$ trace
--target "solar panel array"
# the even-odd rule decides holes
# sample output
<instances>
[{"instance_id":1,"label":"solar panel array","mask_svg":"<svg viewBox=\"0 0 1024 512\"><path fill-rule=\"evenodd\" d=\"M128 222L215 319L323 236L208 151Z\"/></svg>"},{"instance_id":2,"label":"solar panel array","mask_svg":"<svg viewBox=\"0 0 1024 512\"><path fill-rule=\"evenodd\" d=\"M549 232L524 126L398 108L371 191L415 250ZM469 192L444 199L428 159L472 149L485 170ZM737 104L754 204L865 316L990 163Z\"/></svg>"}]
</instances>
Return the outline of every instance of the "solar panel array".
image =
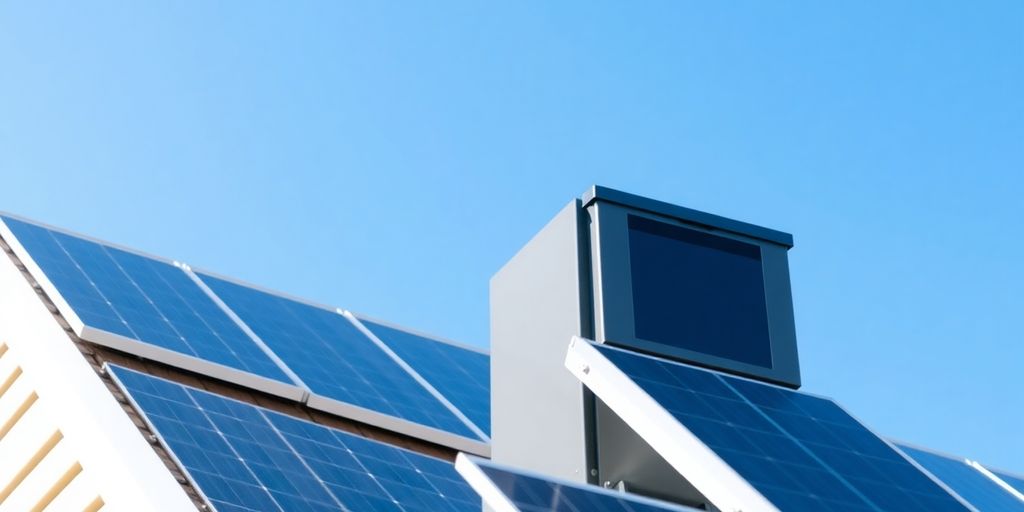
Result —
<instances>
[{"instance_id":1,"label":"solar panel array","mask_svg":"<svg viewBox=\"0 0 1024 512\"><path fill-rule=\"evenodd\" d=\"M257 288L15 218L0 216L23 250L83 325L140 347L152 347L305 390L309 405L331 412L363 410L480 443L490 442L490 370L486 353ZM112 373L213 507L222 512L318 510L477 511L481 503L449 463L113 365ZM961 511L967 508L932 479L831 400L601 345L595 348L780 510L863 511ZM685 510L676 506L540 477L479 461L473 466L520 511L632 511ZM1024 502L964 461L909 447L900 449L978 510L1024 511ZM1024 479L995 471L1005 483L1024 494Z\"/></svg>"},{"instance_id":2,"label":"solar panel array","mask_svg":"<svg viewBox=\"0 0 1024 512\"><path fill-rule=\"evenodd\" d=\"M697 510L665 502L657 502L640 496L611 491L596 487L555 480L537 475L532 475L509 468L503 468L484 460L460 456L456 464L458 470L483 497L496 490L501 496L500 502L487 503L495 510L502 512L508 510L507 503L522 512L680 512Z\"/></svg>"},{"instance_id":3,"label":"solar panel array","mask_svg":"<svg viewBox=\"0 0 1024 512\"><path fill-rule=\"evenodd\" d=\"M857 511L965 511L965 507L929 477L917 469L900 454L832 401L783 388L732 377L682 364L604 346L595 346L596 350L612 363L780 510Z\"/></svg>"},{"instance_id":4,"label":"solar panel array","mask_svg":"<svg viewBox=\"0 0 1024 512\"><path fill-rule=\"evenodd\" d=\"M449 462L415 453L138 372L111 365L109 371L209 503L219 512L257 512L334 511L479 512L481 502Z\"/></svg>"},{"instance_id":5,"label":"solar panel array","mask_svg":"<svg viewBox=\"0 0 1024 512\"><path fill-rule=\"evenodd\" d=\"M396 345L390 349L407 355L416 372L427 379L421 382L375 340L368 336L336 309L321 307L203 273L195 273L178 265L3 215L2 220L25 252L18 255L35 263L59 296L90 332L79 334L91 341L205 374L207 366L197 367L191 361L214 364L273 381L295 390L293 398L302 397L312 406L443 444L478 450L456 439L465 439L476 447L486 446L487 437L463 418L486 425L489 420L489 359L486 355L449 346L426 348L438 343L421 337L419 347L403 334L385 334ZM470 386L456 387L436 364L454 364L454 375L471 375ZM211 370L209 376L251 386L252 379ZM148 347L165 351L155 353Z\"/></svg>"},{"instance_id":6,"label":"solar panel array","mask_svg":"<svg viewBox=\"0 0 1024 512\"><path fill-rule=\"evenodd\" d=\"M941 480L955 492L981 512L1024 512L1024 502L1001 487L993 480L971 465L966 460L953 458L932 452L899 444L899 449L911 457L928 471Z\"/></svg>"}]
</instances>

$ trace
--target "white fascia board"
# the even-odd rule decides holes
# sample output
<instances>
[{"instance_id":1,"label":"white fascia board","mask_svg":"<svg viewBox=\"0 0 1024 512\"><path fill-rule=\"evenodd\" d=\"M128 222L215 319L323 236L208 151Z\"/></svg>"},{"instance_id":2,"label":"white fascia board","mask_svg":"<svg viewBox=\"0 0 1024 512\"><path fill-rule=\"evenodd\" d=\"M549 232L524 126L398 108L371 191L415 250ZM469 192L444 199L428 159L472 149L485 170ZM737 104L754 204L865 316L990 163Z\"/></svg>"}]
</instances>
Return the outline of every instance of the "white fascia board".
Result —
<instances>
[{"instance_id":1,"label":"white fascia board","mask_svg":"<svg viewBox=\"0 0 1024 512\"><path fill-rule=\"evenodd\" d=\"M574 337L570 343L565 362L566 368L621 418L683 477L699 491L712 505L724 512L780 512L777 508L631 379L583 338Z\"/></svg>"},{"instance_id":2,"label":"white fascia board","mask_svg":"<svg viewBox=\"0 0 1024 512\"><path fill-rule=\"evenodd\" d=\"M639 504L651 506L673 512L693 512L699 510L673 503L654 499L644 496L582 483L539 473L529 470L511 467L506 465L461 453L457 456L455 464L456 469L477 493L484 499L485 503L499 512L507 510L514 511L519 510L482 470L479 466L486 466L503 471L549 482L557 485L584 490L587 492L622 499Z\"/></svg>"},{"instance_id":3,"label":"white fascia board","mask_svg":"<svg viewBox=\"0 0 1024 512\"><path fill-rule=\"evenodd\" d=\"M491 448L489 444L477 439L472 439L389 415L319 395L314 393L309 396L306 403L310 408L322 411L330 414L350 419L387 430L458 450L490 458Z\"/></svg>"},{"instance_id":4,"label":"white fascia board","mask_svg":"<svg viewBox=\"0 0 1024 512\"><path fill-rule=\"evenodd\" d=\"M93 480L107 507L113 510L152 511L193 509L193 503L96 372L81 353L11 260L4 254L0 259L0 339L10 347L5 357L15 357L24 374L39 395L40 404L52 413L51 418L64 435L63 441L79 458L85 470L105 477Z\"/></svg>"}]
</instances>

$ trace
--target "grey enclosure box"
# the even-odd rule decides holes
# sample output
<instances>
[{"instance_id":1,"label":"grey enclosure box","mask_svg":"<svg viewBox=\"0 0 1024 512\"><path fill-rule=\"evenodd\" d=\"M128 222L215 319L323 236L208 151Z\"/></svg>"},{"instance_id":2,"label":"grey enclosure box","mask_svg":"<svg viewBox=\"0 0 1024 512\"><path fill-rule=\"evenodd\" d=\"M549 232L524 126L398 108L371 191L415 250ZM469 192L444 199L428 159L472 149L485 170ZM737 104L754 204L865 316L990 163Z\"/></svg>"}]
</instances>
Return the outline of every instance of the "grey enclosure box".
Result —
<instances>
[{"instance_id":1,"label":"grey enclosure box","mask_svg":"<svg viewBox=\"0 0 1024 512\"><path fill-rule=\"evenodd\" d=\"M674 496L681 502L696 501L685 482L668 477L652 481L642 475L660 473L665 464L653 453L622 454L620 447L637 445L563 365L570 338L577 336L793 387L800 385L787 254L793 239L788 234L601 187L594 187L581 198L569 203L493 277L490 286L492 370L492 458L498 462L581 482L628 481L652 495Z\"/></svg>"}]
</instances>

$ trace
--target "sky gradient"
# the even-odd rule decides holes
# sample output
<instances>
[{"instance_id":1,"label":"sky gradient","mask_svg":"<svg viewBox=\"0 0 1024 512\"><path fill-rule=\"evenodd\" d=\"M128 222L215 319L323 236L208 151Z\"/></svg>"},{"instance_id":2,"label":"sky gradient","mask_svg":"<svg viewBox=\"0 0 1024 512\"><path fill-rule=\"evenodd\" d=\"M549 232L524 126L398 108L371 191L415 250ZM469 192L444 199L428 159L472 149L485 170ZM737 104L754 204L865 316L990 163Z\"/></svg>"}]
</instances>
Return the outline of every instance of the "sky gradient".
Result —
<instances>
[{"instance_id":1,"label":"sky gradient","mask_svg":"<svg viewBox=\"0 0 1024 512\"><path fill-rule=\"evenodd\" d=\"M376 2L204 2L98 3L4 2L0 16L0 209L178 259L191 264L463 341L488 344L488 278L555 213L594 182L793 233L796 245L790 259L804 389L836 398L881 433L1024 473L1024 336L1021 331L1024 239L1024 2L861 2L840 7L813 2L453 2L404 5Z\"/></svg>"}]
</instances>

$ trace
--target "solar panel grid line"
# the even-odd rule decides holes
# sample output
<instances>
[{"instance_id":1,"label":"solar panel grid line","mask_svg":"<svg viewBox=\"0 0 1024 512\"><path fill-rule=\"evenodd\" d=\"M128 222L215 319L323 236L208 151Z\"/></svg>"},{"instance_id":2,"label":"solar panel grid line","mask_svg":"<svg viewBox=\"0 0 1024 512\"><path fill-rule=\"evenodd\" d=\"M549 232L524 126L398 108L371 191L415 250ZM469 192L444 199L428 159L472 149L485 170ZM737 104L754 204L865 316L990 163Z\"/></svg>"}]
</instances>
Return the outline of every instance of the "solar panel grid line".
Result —
<instances>
[{"instance_id":1,"label":"solar panel grid line","mask_svg":"<svg viewBox=\"0 0 1024 512\"><path fill-rule=\"evenodd\" d=\"M837 472L827 463L802 443L790 432L753 403L745 395L734 388L728 381L724 381L726 386L733 390L744 401L748 404L767 421L773 425L781 432L785 434L796 446L813 459L823 466L832 470L836 477L847 489L855 494L879 512L883 512L882 508L848 481L843 475ZM759 384L769 384L762 381L756 381L750 380Z\"/></svg>"},{"instance_id":2,"label":"solar panel grid line","mask_svg":"<svg viewBox=\"0 0 1024 512\"><path fill-rule=\"evenodd\" d=\"M213 377L291 400L300 400L304 392L294 385L190 354L159 346L139 335L118 309L110 305L110 301L90 276L54 236L59 235L98 245L137 292L138 284L128 276L122 265L110 251L114 250L174 267L177 261L95 238L69 230L6 213L0 213L0 233L12 251L56 308L59 314L67 321L75 335L86 341L137 356ZM76 270L80 278L86 280L93 291L106 302L111 314L115 315L121 327L135 338L103 328L88 324L78 313L33 255L13 231L5 218L53 233L51 240L60 249L61 253ZM154 308L151 298L146 293L141 293L150 307ZM167 317L157 308L157 313L166 321ZM180 339L181 335L173 326L169 326Z\"/></svg>"},{"instance_id":3,"label":"solar panel grid line","mask_svg":"<svg viewBox=\"0 0 1024 512\"><path fill-rule=\"evenodd\" d=\"M975 508L945 483L934 475L912 458L908 456L887 438L882 436L871 427L843 405L825 396L800 390L801 395L828 401L840 409L862 427L923 474L933 482L970 510ZM845 485L876 508L880 508L874 501L852 486L849 481L837 471L828 463L806 448L791 432L768 416L762 409L751 402L744 393L740 392L725 379L725 384L729 386L763 416L774 424L783 432L792 439L803 449L822 464L832 470L841 480ZM793 392L792 389L770 382L753 379L745 376L725 373L714 369L706 369L706 371L732 379L755 384L781 390L785 392Z\"/></svg>"},{"instance_id":4,"label":"solar panel grid line","mask_svg":"<svg viewBox=\"0 0 1024 512\"><path fill-rule=\"evenodd\" d=\"M100 244L100 246L104 252L124 275L127 276L131 286L137 291L164 322L171 331L180 339L182 343L192 351L196 353L196 349L189 342L182 333L172 322L140 285L129 273L125 268L106 247ZM177 262L170 262L173 266L178 267ZM103 292L97 288L97 290L102 296Z\"/></svg>"},{"instance_id":5,"label":"solar panel grid line","mask_svg":"<svg viewBox=\"0 0 1024 512\"><path fill-rule=\"evenodd\" d=\"M503 491L487 472L502 473L522 478L541 481L545 484L559 489L550 500L540 496L529 496L540 503L531 503L527 512L598 512L693 512L697 509L636 494L573 481L520 468L512 468L496 462L460 453L456 458L455 467L459 473L495 512L524 512L509 494ZM583 495L592 495L597 501L589 500L585 503L573 502L568 494L574 492ZM581 508L581 504L594 507L595 508Z\"/></svg>"},{"instance_id":6,"label":"solar panel grid line","mask_svg":"<svg viewBox=\"0 0 1024 512\"><path fill-rule=\"evenodd\" d=\"M844 412L859 422L870 432L876 436L907 462L923 474L969 510L977 512L977 508L968 501L945 482L939 478L913 458L906 454L898 445L888 438L880 435L880 434L841 404L836 403Z\"/></svg>"},{"instance_id":7,"label":"solar panel grid line","mask_svg":"<svg viewBox=\"0 0 1024 512\"><path fill-rule=\"evenodd\" d=\"M684 427L655 400L612 363L603 357L583 338L573 337L564 364L585 386L622 417L642 417L645 421L630 425L640 436L653 446L659 447L659 454L681 475L685 475L691 484L714 506L723 511L778 512L778 508L690 430Z\"/></svg>"},{"instance_id":8,"label":"solar panel grid line","mask_svg":"<svg viewBox=\"0 0 1024 512\"><path fill-rule=\"evenodd\" d=\"M184 263L175 262L175 265L183 271L225 314L292 380L303 390L303 394L297 401L306 402L310 393L310 389L294 371L274 352L270 348L236 313L193 272L191 266Z\"/></svg>"},{"instance_id":9,"label":"solar panel grid line","mask_svg":"<svg viewBox=\"0 0 1024 512\"><path fill-rule=\"evenodd\" d=\"M890 441L882 436L843 405L826 396L804 391L798 392L784 386L739 375L735 375L712 369L700 369L716 375L761 414L767 417L763 407L752 403L746 393L740 392L730 381L746 382L766 388L779 390L784 393L793 393L815 399L826 401L840 410L862 428L891 451L929 480L962 506L971 511L978 512L975 508L945 483L900 450ZM830 463L823 460L815 454L814 458L831 471L850 488L851 482ZM799 439L786 427L778 424L773 420L777 427L806 451L808 450L803 441ZM881 510L887 509L858 490L857 494L875 508Z\"/></svg>"},{"instance_id":10,"label":"solar panel grid line","mask_svg":"<svg viewBox=\"0 0 1024 512\"><path fill-rule=\"evenodd\" d=\"M902 457L910 464L969 510L977 512L974 506L967 501L944 482L928 471L915 460L907 455L886 438L881 436L844 406L824 396L804 391L799 391L803 395L828 401L836 406L871 434L886 445L894 452ZM774 424L807 453L825 467L830 469L848 488L878 510L885 510L866 495L849 482L846 477L808 448L787 429L778 423L764 412L762 408L753 404L745 394L740 392L726 380L724 382L746 401L765 418ZM772 383L748 378L743 376L728 374L716 371L709 370L713 373L727 376L732 379L754 383L760 385L778 389L788 392L793 392L788 388Z\"/></svg>"},{"instance_id":11,"label":"solar panel grid line","mask_svg":"<svg viewBox=\"0 0 1024 512\"><path fill-rule=\"evenodd\" d=\"M156 426L132 393L127 391L128 387L122 382L116 371L111 371L112 367L111 363L104 363L103 368L104 372L124 393L129 405L136 411L157 443L181 472L188 484L199 496L211 511L218 512L218 508L207 494L203 488L192 474L160 430ZM278 508L278 512L285 512L280 505L274 502ZM255 479L255 475L248 469L251 476ZM268 493L268 498L273 500L273 496Z\"/></svg>"},{"instance_id":12,"label":"solar panel grid line","mask_svg":"<svg viewBox=\"0 0 1024 512\"><path fill-rule=\"evenodd\" d=\"M426 379L402 358L374 333L369 329L353 314L347 310L337 309L337 312L349 320L366 336L376 344L400 366L432 395L455 415L482 440L487 443L491 441L490 437L470 419L443 394L439 391Z\"/></svg>"},{"instance_id":13,"label":"solar panel grid line","mask_svg":"<svg viewBox=\"0 0 1024 512\"><path fill-rule=\"evenodd\" d=\"M310 390L302 401L311 408L438 444L482 456L490 456L490 444L481 438L472 438L382 412L320 394L305 378L302 382ZM201 281L266 344L292 371L296 372L282 354L278 354L266 339L255 332L255 328L243 318L241 312L231 306L228 300L212 286L208 279L218 280L239 287L249 289L268 296L289 301L327 313L337 317L366 337L352 320L343 314L341 308L248 282L244 280L195 267L190 267L190 271ZM397 366L397 361L393 361L371 338L367 337L367 341ZM457 420L469 433L474 431L461 420ZM413 379L412 375L402 368L402 373ZM444 409L457 418L453 412L446 408Z\"/></svg>"},{"instance_id":14,"label":"solar panel grid line","mask_svg":"<svg viewBox=\"0 0 1024 512\"><path fill-rule=\"evenodd\" d=\"M316 479L324 490L338 506L342 510L348 510L335 494L322 479L315 470L311 467L309 463L299 452L280 430L274 428L274 432L284 444L295 456L300 462ZM266 412L261 409L257 408L257 412L265 419L268 424L273 424Z\"/></svg>"},{"instance_id":15,"label":"solar panel grid line","mask_svg":"<svg viewBox=\"0 0 1024 512\"><path fill-rule=\"evenodd\" d=\"M317 471L311 466L309 462L295 447L281 431L277 429L277 433L286 444L303 462L303 463L311 472L319 477ZM374 481L379 489L384 495L386 499L398 505L400 501L389 491L375 479ZM333 490L321 479L321 481L324 485L325 489L333 496L343 510L350 510L338 498L337 493ZM371 470L357 457L353 457L357 465L367 474L373 476ZM264 411L260 411L269 423L274 424ZM350 455L353 452L349 451Z\"/></svg>"}]
</instances>

